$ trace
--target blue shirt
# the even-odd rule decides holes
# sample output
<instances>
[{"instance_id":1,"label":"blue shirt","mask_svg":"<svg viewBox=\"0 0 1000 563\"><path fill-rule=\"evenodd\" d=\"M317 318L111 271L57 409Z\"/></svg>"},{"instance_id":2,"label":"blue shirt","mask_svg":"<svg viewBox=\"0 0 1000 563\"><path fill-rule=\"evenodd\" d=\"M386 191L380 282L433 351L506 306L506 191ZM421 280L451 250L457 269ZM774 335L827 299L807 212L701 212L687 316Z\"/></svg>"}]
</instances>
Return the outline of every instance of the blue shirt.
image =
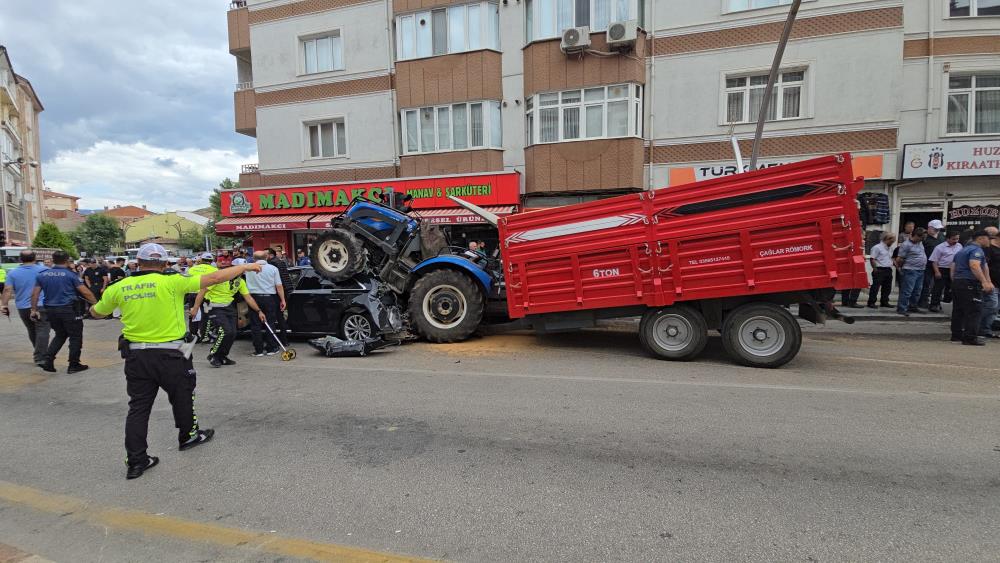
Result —
<instances>
[{"instance_id":1,"label":"blue shirt","mask_svg":"<svg viewBox=\"0 0 1000 563\"><path fill-rule=\"evenodd\" d=\"M299 258L297 262L297 265L301 267L311 266L311 260L308 256L304 256L300 258Z\"/></svg>"},{"instance_id":2,"label":"blue shirt","mask_svg":"<svg viewBox=\"0 0 1000 563\"><path fill-rule=\"evenodd\" d=\"M985 275L987 262L984 250L972 241L955 256L953 264L954 272L954 279L973 280L977 280L970 267L970 261L978 261L981 266L981 270Z\"/></svg>"},{"instance_id":3,"label":"blue shirt","mask_svg":"<svg viewBox=\"0 0 1000 563\"><path fill-rule=\"evenodd\" d=\"M35 285L41 287L46 297L45 307L61 307L73 305L77 300L77 287L83 284L77 275L65 267L56 266L38 273Z\"/></svg>"},{"instance_id":4,"label":"blue shirt","mask_svg":"<svg viewBox=\"0 0 1000 563\"><path fill-rule=\"evenodd\" d=\"M902 269L907 270L924 270L927 266L927 256L924 246L921 241L915 242L907 238L899 247L898 257L903 261Z\"/></svg>"},{"instance_id":5,"label":"blue shirt","mask_svg":"<svg viewBox=\"0 0 1000 563\"><path fill-rule=\"evenodd\" d=\"M6 284L14 289L15 297L15 305L17 309L30 309L31 305L31 296L36 285L37 274L48 269L43 264L37 264L22 265L13 270L9 271ZM39 305L44 304L44 292L39 298Z\"/></svg>"}]
</instances>

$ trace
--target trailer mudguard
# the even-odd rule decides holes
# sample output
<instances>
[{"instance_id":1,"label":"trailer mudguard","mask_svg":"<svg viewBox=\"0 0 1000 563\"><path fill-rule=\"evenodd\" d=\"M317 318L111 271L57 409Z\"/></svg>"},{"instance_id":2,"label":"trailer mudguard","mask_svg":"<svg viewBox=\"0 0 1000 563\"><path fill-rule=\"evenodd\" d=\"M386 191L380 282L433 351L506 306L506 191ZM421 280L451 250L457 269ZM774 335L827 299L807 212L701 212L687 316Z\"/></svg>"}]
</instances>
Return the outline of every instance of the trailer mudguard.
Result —
<instances>
[{"instance_id":1,"label":"trailer mudguard","mask_svg":"<svg viewBox=\"0 0 1000 563\"><path fill-rule=\"evenodd\" d=\"M411 270L411 274L419 275L434 269L435 266L454 267L469 274L480 283L486 295L490 295L490 293L493 281L489 275L475 264L467 259L452 255L445 255L432 258L419 263Z\"/></svg>"}]
</instances>

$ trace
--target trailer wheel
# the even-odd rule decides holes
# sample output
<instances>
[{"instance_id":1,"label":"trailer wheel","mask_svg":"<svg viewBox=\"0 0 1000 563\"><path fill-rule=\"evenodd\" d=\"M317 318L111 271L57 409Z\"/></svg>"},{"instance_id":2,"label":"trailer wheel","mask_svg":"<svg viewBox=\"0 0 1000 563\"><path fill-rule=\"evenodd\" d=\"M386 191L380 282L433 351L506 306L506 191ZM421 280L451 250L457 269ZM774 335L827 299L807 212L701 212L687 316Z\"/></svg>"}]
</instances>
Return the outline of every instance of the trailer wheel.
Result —
<instances>
[{"instance_id":1,"label":"trailer wheel","mask_svg":"<svg viewBox=\"0 0 1000 563\"><path fill-rule=\"evenodd\" d=\"M771 368L780 367L793 359L800 349L802 340L801 329L798 323L787 310L777 305L765 303L753 303L739 307L728 314L723 324L722 339L725 350L734 359L741 364L752 367Z\"/></svg>"},{"instance_id":2,"label":"trailer wheel","mask_svg":"<svg viewBox=\"0 0 1000 563\"><path fill-rule=\"evenodd\" d=\"M429 341L439 343L460 341L466 339L477 329L483 316L484 302L483 294L477 286L475 281L465 274L451 270L436 270L418 279L410 293L408 307L410 317L418 333Z\"/></svg>"},{"instance_id":3,"label":"trailer wheel","mask_svg":"<svg viewBox=\"0 0 1000 563\"><path fill-rule=\"evenodd\" d=\"M693 359L702 352L707 342L707 324L702 314L695 309L687 306L680 305L651 310L643 315L640 325L640 340L644 349L660 359L685 361Z\"/></svg>"},{"instance_id":4,"label":"trailer wheel","mask_svg":"<svg viewBox=\"0 0 1000 563\"><path fill-rule=\"evenodd\" d=\"M313 243L311 260L314 270L321 275L333 281L342 281L351 277L362 271L366 267L367 257L363 244L349 231L339 228L335 228L317 237Z\"/></svg>"}]
</instances>

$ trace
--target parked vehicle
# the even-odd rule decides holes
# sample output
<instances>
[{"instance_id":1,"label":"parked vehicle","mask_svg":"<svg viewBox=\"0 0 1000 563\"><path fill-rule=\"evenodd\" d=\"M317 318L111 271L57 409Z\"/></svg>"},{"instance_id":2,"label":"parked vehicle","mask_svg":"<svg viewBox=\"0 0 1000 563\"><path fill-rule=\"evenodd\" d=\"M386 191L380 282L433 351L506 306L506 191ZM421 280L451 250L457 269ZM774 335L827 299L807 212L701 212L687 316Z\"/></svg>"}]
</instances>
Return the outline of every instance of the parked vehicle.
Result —
<instances>
[{"instance_id":1,"label":"parked vehicle","mask_svg":"<svg viewBox=\"0 0 1000 563\"><path fill-rule=\"evenodd\" d=\"M59 249L43 248L36 248L21 246L5 246L0 248L0 267L7 270L11 270L20 266L20 253L24 250L32 250L36 255L36 259L40 262L46 259L50 259L53 253Z\"/></svg>"},{"instance_id":2,"label":"parked vehicle","mask_svg":"<svg viewBox=\"0 0 1000 563\"><path fill-rule=\"evenodd\" d=\"M412 217L390 206L360 198L354 200L345 212L333 219L330 230L319 236L312 245L311 262L317 272L335 282L346 280L361 273L369 273L384 283L406 304L411 324L420 335L433 342L451 342L465 339L474 332L482 320L487 299L502 299L500 263L482 254L451 246L438 226L422 224L418 216Z\"/></svg>"},{"instance_id":3,"label":"parked vehicle","mask_svg":"<svg viewBox=\"0 0 1000 563\"><path fill-rule=\"evenodd\" d=\"M831 304L836 290L868 287L856 196L864 182L853 177L850 154L840 154L707 181L506 217L498 221L506 282L508 313L512 319L527 318L538 331L559 331L591 326L598 319L641 315L640 336L645 350L662 359L691 360L705 348L708 330L720 330L725 349L739 364L775 368L795 358L801 343L801 327L786 307L797 303L799 316L813 323L842 317Z\"/></svg>"},{"instance_id":4,"label":"parked vehicle","mask_svg":"<svg viewBox=\"0 0 1000 563\"><path fill-rule=\"evenodd\" d=\"M286 295L288 328L293 334L302 336L333 335L349 340L365 340L396 333L402 331L402 318L393 293L382 288L378 281L368 276L360 275L337 283L318 275L311 267L294 267L288 269L294 285L294 290ZM249 331L248 307L241 301L238 307L240 328L244 331Z\"/></svg>"}]
</instances>

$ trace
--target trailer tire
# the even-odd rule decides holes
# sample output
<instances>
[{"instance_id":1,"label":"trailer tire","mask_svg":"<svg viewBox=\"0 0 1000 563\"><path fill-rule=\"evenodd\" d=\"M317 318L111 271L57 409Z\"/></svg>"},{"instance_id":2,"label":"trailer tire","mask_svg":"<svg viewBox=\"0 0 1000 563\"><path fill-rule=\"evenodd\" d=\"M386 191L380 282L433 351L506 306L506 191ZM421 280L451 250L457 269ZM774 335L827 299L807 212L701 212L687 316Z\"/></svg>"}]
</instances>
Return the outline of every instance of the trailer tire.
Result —
<instances>
[{"instance_id":1,"label":"trailer tire","mask_svg":"<svg viewBox=\"0 0 1000 563\"><path fill-rule=\"evenodd\" d=\"M723 321L722 338L724 348L729 355L740 364L751 367L770 368L777 368L791 361L799 352L802 341L801 329L798 323L786 309L777 305L766 303L750 303L742 306L730 312Z\"/></svg>"},{"instance_id":2,"label":"trailer tire","mask_svg":"<svg viewBox=\"0 0 1000 563\"><path fill-rule=\"evenodd\" d=\"M408 310L410 318L418 333L430 342L445 343L464 340L474 333L482 320L484 309L484 295L474 280L467 275L453 270L441 269L429 273L419 278L414 285L409 295Z\"/></svg>"},{"instance_id":3,"label":"trailer tire","mask_svg":"<svg viewBox=\"0 0 1000 563\"><path fill-rule=\"evenodd\" d=\"M321 275L333 281L342 281L350 278L364 270L367 263L367 254L362 242L346 229L335 228L320 235L312 244L311 261L314 270Z\"/></svg>"},{"instance_id":4,"label":"trailer tire","mask_svg":"<svg viewBox=\"0 0 1000 563\"><path fill-rule=\"evenodd\" d=\"M657 358L668 360L687 361L694 359L702 352L708 342L707 324L702 314L697 310L689 306L679 305L650 310L643 315L639 327L640 341L644 349Z\"/></svg>"}]
</instances>

